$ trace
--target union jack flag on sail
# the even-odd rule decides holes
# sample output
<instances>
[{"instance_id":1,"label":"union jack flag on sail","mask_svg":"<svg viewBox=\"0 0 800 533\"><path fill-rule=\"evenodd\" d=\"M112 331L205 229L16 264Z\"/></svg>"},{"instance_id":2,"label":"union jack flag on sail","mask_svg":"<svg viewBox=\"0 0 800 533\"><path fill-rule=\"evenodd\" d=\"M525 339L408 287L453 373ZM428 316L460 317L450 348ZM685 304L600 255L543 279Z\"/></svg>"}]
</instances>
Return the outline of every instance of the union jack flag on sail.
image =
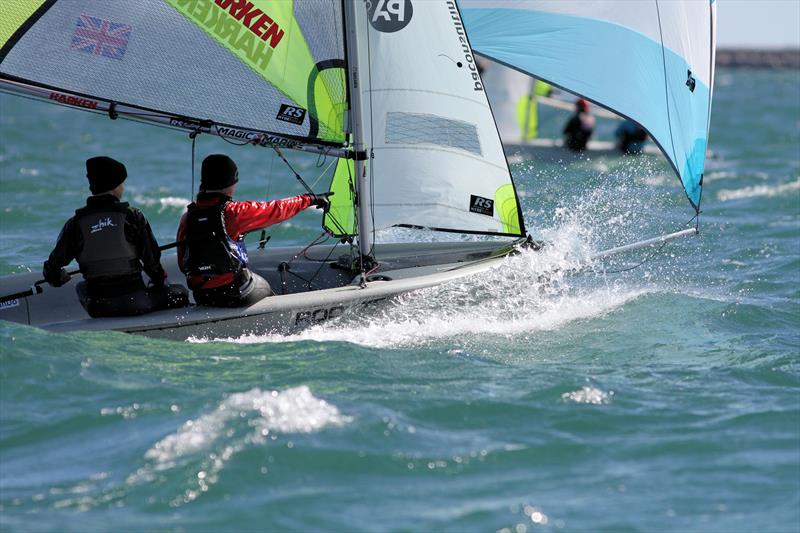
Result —
<instances>
[{"instance_id":1,"label":"union jack flag on sail","mask_svg":"<svg viewBox=\"0 0 800 533\"><path fill-rule=\"evenodd\" d=\"M82 14L78 19L71 43L70 49L79 50L89 54L100 55L113 59L122 60L126 50L132 29L130 25L118 23L92 16Z\"/></svg>"}]
</instances>

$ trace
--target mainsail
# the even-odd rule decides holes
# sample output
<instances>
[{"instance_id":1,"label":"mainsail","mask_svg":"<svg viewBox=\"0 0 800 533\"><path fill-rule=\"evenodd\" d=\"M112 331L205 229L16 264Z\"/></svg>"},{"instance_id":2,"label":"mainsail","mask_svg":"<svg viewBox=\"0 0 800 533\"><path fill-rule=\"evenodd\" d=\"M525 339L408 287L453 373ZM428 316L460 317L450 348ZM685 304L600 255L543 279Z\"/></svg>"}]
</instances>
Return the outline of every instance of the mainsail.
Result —
<instances>
[{"instance_id":1,"label":"mainsail","mask_svg":"<svg viewBox=\"0 0 800 533\"><path fill-rule=\"evenodd\" d=\"M708 134L714 70L715 36L715 0L638 0L614 0L599 2L592 0L459 0L465 24L475 51L492 59L581 95L641 124L663 151L681 180L685 191L695 209L699 210Z\"/></svg>"},{"instance_id":2,"label":"mainsail","mask_svg":"<svg viewBox=\"0 0 800 533\"><path fill-rule=\"evenodd\" d=\"M331 150L346 145L346 68L342 3L338 0L147 0L125 1L61 0L4 0L0 22L0 89L25 93L64 104L201 131L260 144Z\"/></svg>"}]
</instances>

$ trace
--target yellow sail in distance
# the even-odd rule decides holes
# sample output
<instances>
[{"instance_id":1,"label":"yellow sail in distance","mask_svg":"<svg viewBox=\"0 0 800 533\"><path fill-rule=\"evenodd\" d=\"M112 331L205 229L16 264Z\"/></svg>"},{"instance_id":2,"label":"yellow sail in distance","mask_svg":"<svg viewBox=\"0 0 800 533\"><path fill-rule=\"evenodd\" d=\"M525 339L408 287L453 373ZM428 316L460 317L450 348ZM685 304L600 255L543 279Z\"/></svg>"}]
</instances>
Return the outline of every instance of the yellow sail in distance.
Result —
<instances>
[{"instance_id":1,"label":"yellow sail in distance","mask_svg":"<svg viewBox=\"0 0 800 533\"><path fill-rule=\"evenodd\" d=\"M548 96L553 88L547 83L537 79L533 82L532 90L527 94L521 97L517 103L517 119L520 130L520 136L522 140L530 140L538 137L538 113L536 99L537 96Z\"/></svg>"}]
</instances>

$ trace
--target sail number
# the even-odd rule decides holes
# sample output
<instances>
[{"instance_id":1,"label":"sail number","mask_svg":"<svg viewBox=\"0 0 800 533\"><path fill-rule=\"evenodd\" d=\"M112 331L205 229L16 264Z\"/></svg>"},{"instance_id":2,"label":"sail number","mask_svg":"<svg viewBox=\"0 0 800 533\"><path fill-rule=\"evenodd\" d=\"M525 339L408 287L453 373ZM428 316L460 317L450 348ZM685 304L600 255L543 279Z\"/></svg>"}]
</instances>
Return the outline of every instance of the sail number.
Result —
<instances>
[{"instance_id":1,"label":"sail number","mask_svg":"<svg viewBox=\"0 0 800 533\"><path fill-rule=\"evenodd\" d=\"M344 312L345 308L342 306L337 306L330 308L323 308L314 310L298 312L295 317L295 325L308 325L318 323L341 316Z\"/></svg>"}]
</instances>

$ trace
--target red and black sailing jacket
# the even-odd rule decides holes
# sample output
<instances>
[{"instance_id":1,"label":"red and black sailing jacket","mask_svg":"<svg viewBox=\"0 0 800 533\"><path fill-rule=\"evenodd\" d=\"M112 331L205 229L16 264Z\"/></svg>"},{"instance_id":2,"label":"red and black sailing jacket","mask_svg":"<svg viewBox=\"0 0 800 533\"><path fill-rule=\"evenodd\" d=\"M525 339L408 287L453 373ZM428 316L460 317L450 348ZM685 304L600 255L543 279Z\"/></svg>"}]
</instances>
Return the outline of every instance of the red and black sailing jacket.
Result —
<instances>
[{"instance_id":1,"label":"red and black sailing jacket","mask_svg":"<svg viewBox=\"0 0 800 533\"><path fill-rule=\"evenodd\" d=\"M310 195L304 195L266 202L248 201L234 201L224 194L200 192L197 196L197 201L191 204L181 219L176 238L178 245L178 265L187 277L187 283L191 289L211 289L226 286L235 282L240 272L247 268L247 253L243 238L247 233L268 227L292 217L310 205Z\"/></svg>"}]
</instances>

